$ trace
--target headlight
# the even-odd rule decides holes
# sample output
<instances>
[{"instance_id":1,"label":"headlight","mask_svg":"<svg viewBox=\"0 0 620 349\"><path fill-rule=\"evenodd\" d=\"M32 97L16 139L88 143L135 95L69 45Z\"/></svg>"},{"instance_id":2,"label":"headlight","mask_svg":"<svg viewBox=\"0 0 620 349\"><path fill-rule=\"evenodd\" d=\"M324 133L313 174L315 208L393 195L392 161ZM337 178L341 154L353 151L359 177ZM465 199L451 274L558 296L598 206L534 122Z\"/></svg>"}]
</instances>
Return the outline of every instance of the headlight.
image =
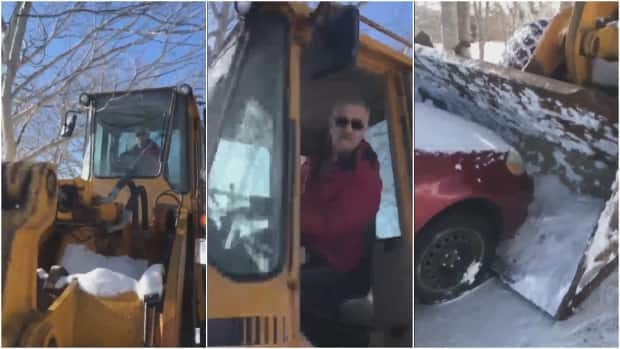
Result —
<instances>
[{"instance_id":1,"label":"headlight","mask_svg":"<svg viewBox=\"0 0 620 349\"><path fill-rule=\"evenodd\" d=\"M86 94L88 93L83 93L79 96L79 100L80 104L84 106L88 106L90 103L90 95Z\"/></svg>"},{"instance_id":2,"label":"headlight","mask_svg":"<svg viewBox=\"0 0 620 349\"><path fill-rule=\"evenodd\" d=\"M189 95L192 91L191 87L189 85L185 84L182 84L177 86L177 92L183 95Z\"/></svg>"},{"instance_id":3,"label":"headlight","mask_svg":"<svg viewBox=\"0 0 620 349\"><path fill-rule=\"evenodd\" d=\"M515 149L511 149L508 153L506 160L506 165L510 173L516 176L522 175L525 171L523 161L521 156Z\"/></svg>"},{"instance_id":4,"label":"headlight","mask_svg":"<svg viewBox=\"0 0 620 349\"><path fill-rule=\"evenodd\" d=\"M234 3L234 7L237 12L240 16L246 16L249 12L251 8L252 2L246 1L248 2L242 2L238 1Z\"/></svg>"}]
</instances>

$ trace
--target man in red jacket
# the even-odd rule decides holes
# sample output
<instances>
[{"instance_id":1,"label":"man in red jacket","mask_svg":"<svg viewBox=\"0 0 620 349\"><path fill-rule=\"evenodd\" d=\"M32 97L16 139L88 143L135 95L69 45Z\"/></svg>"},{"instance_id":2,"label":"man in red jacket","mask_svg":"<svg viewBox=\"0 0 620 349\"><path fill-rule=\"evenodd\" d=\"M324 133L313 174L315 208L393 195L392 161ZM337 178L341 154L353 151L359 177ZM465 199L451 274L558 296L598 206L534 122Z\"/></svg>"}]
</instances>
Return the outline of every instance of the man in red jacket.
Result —
<instances>
[{"instance_id":1,"label":"man in red jacket","mask_svg":"<svg viewBox=\"0 0 620 349\"><path fill-rule=\"evenodd\" d=\"M135 145L125 153L121 154L121 157L126 156L131 156L131 161L138 161L133 165L136 167L135 172L135 176L153 176L157 175L160 169L160 159L161 150L157 143L156 143L149 137L149 133L146 128L139 128L136 132L136 139L137 141Z\"/></svg>"},{"instance_id":2,"label":"man in red jacket","mask_svg":"<svg viewBox=\"0 0 620 349\"><path fill-rule=\"evenodd\" d=\"M302 314L317 313L332 318L337 315L337 307L344 299L364 296L368 292L370 267L366 262L367 233L379 208L382 185L379 173L379 165L376 154L371 147L363 138L369 122L369 108L360 100L353 100L338 104L333 109L329 121L329 139L322 154L311 156L303 164L301 170L302 191L301 204L301 241L309 256L301 271L301 292Z\"/></svg>"}]
</instances>

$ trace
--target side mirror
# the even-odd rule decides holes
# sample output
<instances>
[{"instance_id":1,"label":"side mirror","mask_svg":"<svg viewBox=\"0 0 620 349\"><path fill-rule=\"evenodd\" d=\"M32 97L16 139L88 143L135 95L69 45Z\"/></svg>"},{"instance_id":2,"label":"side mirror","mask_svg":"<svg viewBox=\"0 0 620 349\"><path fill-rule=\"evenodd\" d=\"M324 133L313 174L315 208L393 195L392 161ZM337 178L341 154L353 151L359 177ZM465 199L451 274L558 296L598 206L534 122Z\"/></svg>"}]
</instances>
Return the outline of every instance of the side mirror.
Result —
<instances>
[{"instance_id":1,"label":"side mirror","mask_svg":"<svg viewBox=\"0 0 620 349\"><path fill-rule=\"evenodd\" d=\"M61 137L67 138L72 136L76 124L77 116L80 112L78 111L71 111L71 110L66 112L64 116L63 123L61 131Z\"/></svg>"},{"instance_id":2,"label":"side mirror","mask_svg":"<svg viewBox=\"0 0 620 349\"><path fill-rule=\"evenodd\" d=\"M328 5L320 5L317 9L316 19L313 30L312 37L310 44L306 49L304 60L307 59L307 69L306 74L310 74L310 79L317 79L321 77L350 67L355 64L357 53L359 46L359 27L360 17L358 8L350 5L346 6Z\"/></svg>"}]
</instances>

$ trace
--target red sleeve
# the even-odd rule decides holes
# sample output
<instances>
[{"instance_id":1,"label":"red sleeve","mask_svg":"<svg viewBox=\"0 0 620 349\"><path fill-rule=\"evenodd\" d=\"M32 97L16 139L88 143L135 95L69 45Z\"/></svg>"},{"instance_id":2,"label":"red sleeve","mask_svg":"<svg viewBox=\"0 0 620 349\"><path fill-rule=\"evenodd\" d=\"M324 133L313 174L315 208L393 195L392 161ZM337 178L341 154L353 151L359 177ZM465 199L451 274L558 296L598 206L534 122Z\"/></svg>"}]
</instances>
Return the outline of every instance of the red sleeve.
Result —
<instances>
[{"instance_id":1,"label":"red sleeve","mask_svg":"<svg viewBox=\"0 0 620 349\"><path fill-rule=\"evenodd\" d=\"M366 163L360 168L353 182L345 188L336 199L323 206L306 204L302 200L301 230L304 235L318 237L322 239L339 238L364 231L371 220L376 214L379 208L382 184L378 172L378 163Z\"/></svg>"}]
</instances>

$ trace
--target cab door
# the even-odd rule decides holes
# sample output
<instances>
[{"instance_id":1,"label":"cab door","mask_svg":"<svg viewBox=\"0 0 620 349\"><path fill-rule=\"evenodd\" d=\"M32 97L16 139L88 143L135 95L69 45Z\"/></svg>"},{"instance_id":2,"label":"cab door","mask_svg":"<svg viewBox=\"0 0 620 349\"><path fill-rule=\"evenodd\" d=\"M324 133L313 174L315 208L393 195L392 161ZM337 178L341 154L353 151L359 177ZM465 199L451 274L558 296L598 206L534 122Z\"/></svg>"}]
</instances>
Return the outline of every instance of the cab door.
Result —
<instances>
[{"instance_id":1,"label":"cab door","mask_svg":"<svg viewBox=\"0 0 620 349\"><path fill-rule=\"evenodd\" d=\"M207 341L209 346L233 346L266 345L290 346L298 339L298 285L295 247L298 242L295 215L298 200L294 195L298 174L296 169L298 120L298 48L292 41L290 20L287 15L270 7L253 4L251 9L233 31L226 47L217 56L208 73L207 131L208 137L207 160L208 177L207 182L207 286Z\"/></svg>"},{"instance_id":2,"label":"cab door","mask_svg":"<svg viewBox=\"0 0 620 349\"><path fill-rule=\"evenodd\" d=\"M412 285L412 164L411 92L410 81L411 71L410 59L396 54L382 56L377 53L390 50L376 43L363 41L357 63L360 68L381 75L385 82L384 94L386 129L380 136L385 139L376 141L390 144L384 155L380 154L380 163L389 169L381 175L385 185L390 184L395 209L379 211L377 219L382 224L377 224L376 237L373 245L371 278L373 302L373 327L374 335L371 339L371 344L381 346L412 346L412 306L413 302Z\"/></svg>"}]
</instances>

